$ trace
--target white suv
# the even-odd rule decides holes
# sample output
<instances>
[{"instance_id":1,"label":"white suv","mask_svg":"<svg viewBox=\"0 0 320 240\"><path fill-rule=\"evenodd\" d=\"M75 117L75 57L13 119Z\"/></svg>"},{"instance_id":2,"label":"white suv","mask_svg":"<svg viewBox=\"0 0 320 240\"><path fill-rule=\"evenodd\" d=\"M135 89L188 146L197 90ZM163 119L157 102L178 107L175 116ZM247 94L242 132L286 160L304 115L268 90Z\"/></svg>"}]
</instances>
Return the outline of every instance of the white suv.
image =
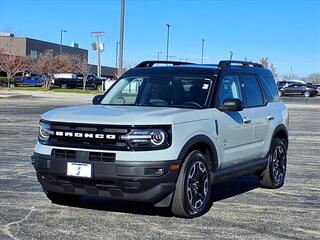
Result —
<instances>
[{"instance_id":1,"label":"white suv","mask_svg":"<svg viewBox=\"0 0 320 240\"><path fill-rule=\"evenodd\" d=\"M125 73L105 94L94 97L93 105L61 108L50 111L42 115L40 122L39 135L32 159L38 179L49 199L56 203L62 203L68 199L73 202L83 195L104 196L111 199L149 202L159 207L171 207L173 214L180 217L193 217L201 215L209 209L211 198L211 185L224 179L254 173L258 175L262 186L270 188L278 188L283 185L286 171L288 140L288 113L286 107L279 99L277 87L270 71L255 63L235 61L220 61L219 65L202 65L179 62L146 61Z\"/></svg>"}]
</instances>

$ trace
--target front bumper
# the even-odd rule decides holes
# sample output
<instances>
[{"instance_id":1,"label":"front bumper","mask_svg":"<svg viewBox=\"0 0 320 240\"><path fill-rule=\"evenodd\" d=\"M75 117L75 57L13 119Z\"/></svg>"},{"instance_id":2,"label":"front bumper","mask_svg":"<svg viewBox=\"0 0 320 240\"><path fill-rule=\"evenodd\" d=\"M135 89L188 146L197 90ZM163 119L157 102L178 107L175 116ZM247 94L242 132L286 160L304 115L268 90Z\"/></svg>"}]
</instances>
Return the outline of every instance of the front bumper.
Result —
<instances>
[{"instance_id":1,"label":"front bumper","mask_svg":"<svg viewBox=\"0 0 320 240\"><path fill-rule=\"evenodd\" d=\"M45 192L51 192L78 195L82 195L103 196L111 199L148 202L153 203L157 203L169 197L174 190L179 171L175 170L170 170L170 164L181 162L177 160L171 161L150 161L146 162L118 161L109 162L95 161L89 161L86 152L78 152L74 160L57 158L52 156L35 153L32 157L32 163L37 173L37 177ZM92 164L92 178L82 178L67 176L67 162L89 163ZM163 169L163 175L156 174L154 169Z\"/></svg>"}]
</instances>

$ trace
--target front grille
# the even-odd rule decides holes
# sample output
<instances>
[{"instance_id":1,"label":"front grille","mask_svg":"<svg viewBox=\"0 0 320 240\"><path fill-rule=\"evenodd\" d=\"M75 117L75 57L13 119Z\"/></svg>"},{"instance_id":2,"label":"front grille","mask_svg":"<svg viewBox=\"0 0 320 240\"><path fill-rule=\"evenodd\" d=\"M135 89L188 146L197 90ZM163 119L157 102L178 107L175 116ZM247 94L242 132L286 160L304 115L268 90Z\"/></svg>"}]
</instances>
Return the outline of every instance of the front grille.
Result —
<instances>
[{"instance_id":1,"label":"front grille","mask_svg":"<svg viewBox=\"0 0 320 240\"><path fill-rule=\"evenodd\" d=\"M115 161L115 153L110 153L94 152L89 152L89 161L94 161L107 162L111 162Z\"/></svg>"},{"instance_id":2,"label":"front grille","mask_svg":"<svg viewBox=\"0 0 320 240\"><path fill-rule=\"evenodd\" d=\"M55 134L50 136L48 143L50 145L66 147L82 148L89 149L114 150L128 150L127 144L126 140L122 140L119 136L127 134L130 130L130 127L123 126L103 125L84 124L60 123L51 123L51 129ZM98 157L103 159L108 157L101 155L103 156ZM92 158L96 158L98 156L93 155ZM68 136L64 136L67 132Z\"/></svg>"},{"instance_id":3,"label":"front grille","mask_svg":"<svg viewBox=\"0 0 320 240\"><path fill-rule=\"evenodd\" d=\"M69 161L76 160L86 161L109 162L114 162L116 158L116 154L114 153L94 152L74 151L74 150L54 149L53 149L51 154L52 158L59 160Z\"/></svg>"}]
</instances>

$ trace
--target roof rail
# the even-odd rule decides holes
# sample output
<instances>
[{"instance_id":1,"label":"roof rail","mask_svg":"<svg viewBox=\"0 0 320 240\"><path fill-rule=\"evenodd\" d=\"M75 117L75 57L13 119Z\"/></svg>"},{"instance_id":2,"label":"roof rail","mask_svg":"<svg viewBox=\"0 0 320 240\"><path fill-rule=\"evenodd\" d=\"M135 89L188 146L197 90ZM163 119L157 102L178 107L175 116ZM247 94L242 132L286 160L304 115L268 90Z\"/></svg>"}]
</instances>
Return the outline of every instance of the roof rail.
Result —
<instances>
[{"instance_id":1,"label":"roof rail","mask_svg":"<svg viewBox=\"0 0 320 240\"><path fill-rule=\"evenodd\" d=\"M152 67L156 64L164 64L181 65L187 65L194 64L189 62L172 61L164 61L158 60L160 61L144 61L140 63L135 67L137 68L148 67Z\"/></svg>"},{"instance_id":2,"label":"roof rail","mask_svg":"<svg viewBox=\"0 0 320 240\"><path fill-rule=\"evenodd\" d=\"M222 60L221 62L220 60L218 67L222 68L227 67L231 67L233 63L234 64L237 66L242 65L244 67L249 67L249 66L253 67L264 68L264 66L262 64L250 62L244 61L227 60Z\"/></svg>"}]
</instances>

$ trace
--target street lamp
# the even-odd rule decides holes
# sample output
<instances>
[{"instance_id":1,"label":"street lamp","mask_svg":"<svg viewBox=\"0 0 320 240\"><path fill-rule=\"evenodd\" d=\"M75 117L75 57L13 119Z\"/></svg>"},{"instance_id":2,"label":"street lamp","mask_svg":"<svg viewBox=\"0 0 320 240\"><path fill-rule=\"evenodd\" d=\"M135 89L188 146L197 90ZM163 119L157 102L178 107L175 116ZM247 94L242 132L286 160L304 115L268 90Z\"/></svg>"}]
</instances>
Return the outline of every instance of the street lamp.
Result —
<instances>
[{"instance_id":1,"label":"street lamp","mask_svg":"<svg viewBox=\"0 0 320 240\"><path fill-rule=\"evenodd\" d=\"M116 54L115 67L117 70L118 66L118 58L119 46L119 42L116 42Z\"/></svg>"},{"instance_id":2,"label":"street lamp","mask_svg":"<svg viewBox=\"0 0 320 240\"><path fill-rule=\"evenodd\" d=\"M120 42L119 59L119 67L118 74L121 75L122 75L123 71L123 66L124 50L123 52L124 44L124 29L125 11L125 0L121 0L121 8L120 25Z\"/></svg>"},{"instance_id":3,"label":"street lamp","mask_svg":"<svg viewBox=\"0 0 320 240\"><path fill-rule=\"evenodd\" d=\"M169 57L169 39L170 29L170 25L168 24L166 24L167 28L167 48L166 52L167 50L166 55L166 61L168 61Z\"/></svg>"},{"instance_id":4,"label":"street lamp","mask_svg":"<svg viewBox=\"0 0 320 240\"><path fill-rule=\"evenodd\" d=\"M201 60L201 64L205 63L204 62L204 44L205 40L203 38L202 41L202 47Z\"/></svg>"},{"instance_id":5,"label":"street lamp","mask_svg":"<svg viewBox=\"0 0 320 240\"><path fill-rule=\"evenodd\" d=\"M66 33L68 31L66 30L60 30L60 56L62 53L62 43L63 33Z\"/></svg>"},{"instance_id":6,"label":"street lamp","mask_svg":"<svg viewBox=\"0 0 320 240\"><path fill-rule=\"evenodd\" d=\"M158 51L157 56L157 61L161 60L160 59L160 54L162 54L162 52L160 51Z\"/></svg>"}]
</instances>

